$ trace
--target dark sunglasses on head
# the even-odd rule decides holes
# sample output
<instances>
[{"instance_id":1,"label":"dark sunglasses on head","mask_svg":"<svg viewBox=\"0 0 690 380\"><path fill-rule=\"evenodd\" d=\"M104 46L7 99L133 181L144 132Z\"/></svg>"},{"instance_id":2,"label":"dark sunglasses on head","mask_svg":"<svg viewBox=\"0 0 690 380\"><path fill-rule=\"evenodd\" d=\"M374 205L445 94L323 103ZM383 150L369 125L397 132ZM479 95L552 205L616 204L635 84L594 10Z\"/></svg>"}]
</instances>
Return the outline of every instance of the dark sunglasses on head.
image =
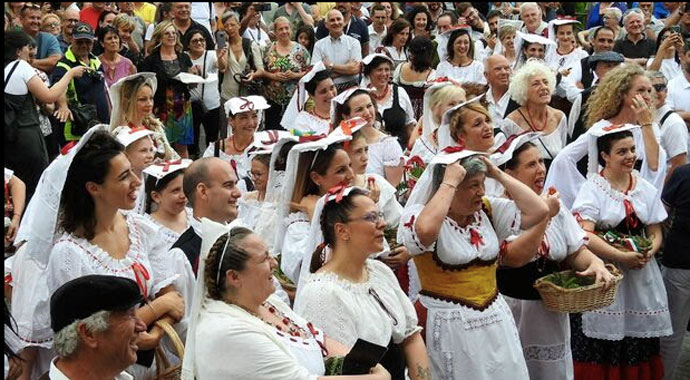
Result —
<instances>
[{"instance_id":1,"label":"dark sunglasses on head","mask_svg":"<svg viewBox=\"0 0 690 380\"><path fill-rule=\"evenodd\" d=\"M667 89L667 85L665 84L654 84L653 86L654 88L657 92L664 91Z\"/></svg>"}]
</instances>

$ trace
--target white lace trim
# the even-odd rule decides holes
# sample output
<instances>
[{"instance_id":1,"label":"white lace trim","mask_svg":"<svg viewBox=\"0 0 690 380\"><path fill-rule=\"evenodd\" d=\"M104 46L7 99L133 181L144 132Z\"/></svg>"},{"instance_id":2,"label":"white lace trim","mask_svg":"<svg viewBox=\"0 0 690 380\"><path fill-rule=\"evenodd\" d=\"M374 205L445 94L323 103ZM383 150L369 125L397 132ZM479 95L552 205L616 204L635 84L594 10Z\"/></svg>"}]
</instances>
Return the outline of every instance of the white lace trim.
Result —
<instances>
[{"instance_id":1,"label":"white lace trim","mask_svg":"<svg viewBox=\"0 0 690 380\"><path fill-rule=\"evenodd\" d=\"M305 223L310 225L311 223L309 219L307 214L301 211L297 211L299 212L293 212L289 214L285 218L284 217L283 224L286 229L291 225L297 223Z\"/></svg>"},{"instance_id":2,"label":"white lace trim","mask_svg":"<svg viewBox=\"0 0 690 380\"><path fill-rule=\"evenodd\" d=\"M626 194L616 189L612 188L609 182L602 176L598 173L589 173L587 178L603 192L607 196L615 201L621 202L626 199L631 199L640 191L641 187L639 186L640 176L638 171L633 169L633 176L635 179L635 187L630 191Z\"/></svg>"},{"instance_id":3,"label":"white lace trim","mask_svg":"<svg viewBox=\"0 0 690 380\"><path fill-rule=\"evenodd\" d=\"M322 272L314 273L309 275L308 282L313 282L332 283L337 285L347 291L353 293L360 293L364 294L368 293L372 286L372 282L373 278L372 273L374 269L372 264L368 259L365 263L367 274L367 281L362 283L355 283L345 279L343 279L333 272Z\"/></svg>"}]
</instances>

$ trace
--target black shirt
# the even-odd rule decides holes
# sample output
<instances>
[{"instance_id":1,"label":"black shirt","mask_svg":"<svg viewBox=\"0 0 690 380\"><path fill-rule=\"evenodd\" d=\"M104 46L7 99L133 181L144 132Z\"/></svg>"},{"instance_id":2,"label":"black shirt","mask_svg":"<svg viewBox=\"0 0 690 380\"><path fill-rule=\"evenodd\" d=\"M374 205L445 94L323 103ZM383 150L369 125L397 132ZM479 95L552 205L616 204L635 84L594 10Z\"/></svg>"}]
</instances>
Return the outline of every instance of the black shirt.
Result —
<instances>
[{"instance_id":1,"label":"black shirt","mask_svg":"<svg viewBox=\"0 0 690 380\"><path fill-rule=\"evenodd\" d=\"M343 33L356 39L360 42L360 45L369 44L369 36L368 27L366 23L357 17L351 16L349 24L345 24L343 29ZM321 39L329 35L329 31L327 30L323 21L319 23L316 33L317 40Z\"/></svg>"},{"instance_id":2,"label":"black shirt","mask_svg":"<svg viewBox=\"0 0 690 380\"><path fill-rule=\"evenodd\" d=\"M673 268L690 270L690 239L687 238L690 236L690 164L685 164L674 171L671 177L665 186L662 195L662 200L671 210L669 218L672 220L672 225L666 237L662 260L662 264L667 267Z\"/></svg>"},{"instance_id":3,"label":"black shirt","mask_svg":"<svg viewBox=\"0 0 690 380\"><path fill-rule=\"evenodd\" d=\"M614 46L613 51L622 54L624 57L633 59L636 58L648 58L656 54L656 43L644 36L644 38L635 43L629 40L626 35L626 38L621 40L616 41Z\"/></svg>"}]
</instances>

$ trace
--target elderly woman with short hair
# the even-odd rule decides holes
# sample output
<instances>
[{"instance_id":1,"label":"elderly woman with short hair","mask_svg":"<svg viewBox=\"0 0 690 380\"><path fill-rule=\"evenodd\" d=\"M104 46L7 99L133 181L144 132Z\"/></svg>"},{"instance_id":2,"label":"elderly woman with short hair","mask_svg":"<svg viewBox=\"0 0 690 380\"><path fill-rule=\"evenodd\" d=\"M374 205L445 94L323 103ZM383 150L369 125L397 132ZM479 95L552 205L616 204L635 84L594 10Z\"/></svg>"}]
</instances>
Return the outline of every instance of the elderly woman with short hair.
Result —
<instances>
[{"instance_id":1,"label":"elderly woman with short hair","mask_svg":"<svg viewBox=\"0 0 690 380\"><path fill-rule=\"evenodd\" d=\"M498 169L480 153L467 150L447 149L434 158L417 183L406 205L398 232L398 241L403 243L413 256L421 284L420 299L417 306L420 323L426 329L425 333L434 379L456 379L462 377L482 380L495 379L529 379L515 323L508 306L496 287L496 264L499 254L499 240L509 236L515 228L529 228L547 216L548 208L540 198L526 186ZM484 183L487 176L501 183L513 200L485 197Z\"/></svg>"},{"instance_id":2,"label":"elderly woman with short hair","mask_svg":"<svg viewBox=\"0 0 690 380\"><path fill-rule=\"evenodd\" d=\"M551 162L566 144L567 136L567 118L563 112L549 106L556 84L556 78L552 70L540 61L531 59L516 72L511 82L508 90L511 96L521 107L510 113L501 125L502 131L508 136L529 131L540 132L544 134L538 140L537 144L548 168Z\"/></svg>"}]
</instances>

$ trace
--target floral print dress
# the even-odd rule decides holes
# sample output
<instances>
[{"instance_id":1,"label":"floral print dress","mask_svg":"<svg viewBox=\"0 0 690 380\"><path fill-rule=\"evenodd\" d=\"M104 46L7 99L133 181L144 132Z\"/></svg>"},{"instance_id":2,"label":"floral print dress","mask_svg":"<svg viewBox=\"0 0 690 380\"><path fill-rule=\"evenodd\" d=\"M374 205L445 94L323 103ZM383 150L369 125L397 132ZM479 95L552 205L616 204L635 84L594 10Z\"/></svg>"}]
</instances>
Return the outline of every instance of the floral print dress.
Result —
<instances>
[{"instance_id":1,"label":"floral print dress","mask_svg":"<svg viewBox=\"0 0 690 380\"><path fill-rule=\"evenodd\" d=\"M273 73L290 71L295 72L303 72L308 70L311 59L309 52L299 43L294 43L289 54L281 56L277 50L277 41L267 46L264 56L265 70ZM291 80L286 82L274 81L267 81L264 87L264 96L269 100L273 102L284 106L288 104L297 86L298 80Z\"/></svg>"}]
</instances>

